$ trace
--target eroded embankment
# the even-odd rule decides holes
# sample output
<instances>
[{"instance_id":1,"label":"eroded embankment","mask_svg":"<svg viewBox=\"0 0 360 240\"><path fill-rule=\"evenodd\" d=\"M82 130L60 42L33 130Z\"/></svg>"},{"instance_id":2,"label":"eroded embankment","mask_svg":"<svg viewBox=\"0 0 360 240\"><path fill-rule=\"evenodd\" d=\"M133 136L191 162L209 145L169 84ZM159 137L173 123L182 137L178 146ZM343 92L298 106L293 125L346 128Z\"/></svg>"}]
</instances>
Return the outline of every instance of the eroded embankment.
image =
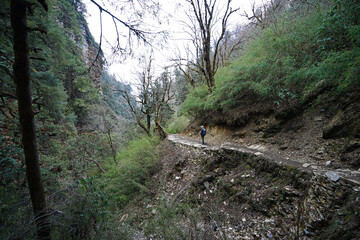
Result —
<instances>
[{"instance_id":1,"label":"eroded embankment","mask_svg":"<svg viewBox=\"0 0 360 240\"><path fill-rule=\"evenodd\" d=\"M291 239L295 238L306 239L357 239L360 234L359 200L360 196L357 184L342 177L332 180L321 171L314 172L306 168L301 168L298 163L289 161L285 162L275 156L267 156L255 150L228 146L205 146L189 141L178 141L170 136L168 141L163 144L162 155L162 170L153 176L153 180L157 188L156 199L166 199L173 204L186 204L190 210L179 211L181 216L175 226L184 237L191 239L214 239L220 237L224 239ZM152 237L164 237L161 233L154 231ZM157 212L152 218L159 217Z\"/></svg>"}]
</instances>

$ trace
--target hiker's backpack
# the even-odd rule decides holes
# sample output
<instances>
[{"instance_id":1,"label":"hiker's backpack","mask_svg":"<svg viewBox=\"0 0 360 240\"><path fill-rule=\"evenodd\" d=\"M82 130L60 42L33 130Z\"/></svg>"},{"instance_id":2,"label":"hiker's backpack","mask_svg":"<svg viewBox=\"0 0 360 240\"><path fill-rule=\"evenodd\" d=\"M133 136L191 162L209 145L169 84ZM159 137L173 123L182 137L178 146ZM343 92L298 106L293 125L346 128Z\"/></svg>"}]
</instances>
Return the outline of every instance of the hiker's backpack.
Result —
<instances>
[{"instance_id":1,"label":"hiker's backpack","mask_svg":"<svg viewBox=\"0 0 360 240\"><path fill-rule=\"evenodd\" d=\"M204 128L202 129L201 130L201 136L205 136L206 134L206 129Z\"/></svg>"}]
</instances>

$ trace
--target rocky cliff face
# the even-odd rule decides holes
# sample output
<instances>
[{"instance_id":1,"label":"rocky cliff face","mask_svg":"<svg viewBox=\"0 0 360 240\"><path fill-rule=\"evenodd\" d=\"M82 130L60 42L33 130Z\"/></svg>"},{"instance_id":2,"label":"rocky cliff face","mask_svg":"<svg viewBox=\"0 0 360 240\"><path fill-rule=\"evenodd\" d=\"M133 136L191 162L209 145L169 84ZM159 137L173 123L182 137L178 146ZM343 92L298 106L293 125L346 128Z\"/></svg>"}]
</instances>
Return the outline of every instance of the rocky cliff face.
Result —
<instances>
[{"instance_id":1,"label":"rocky cliff face","mask_svg":"<svg viewBox=\"0 0 360 240\"><path fill-rule=\"evenodd\" d=\"M64 30L66 34L77 47L79 51L77 54L82 54L78 57L81 57L82 61L89 70L90 76L96 88L101 91L101 76L103 68L103 54L101 50L99 53L99 46L95 41L89 29L89 27L85 19L86 9L85 5L80 1L59 0L54 2L53 9L55 20Z\"/></svg>"},{"instance_id":2,"label":"rocky cliff face","mask_svg":"<svg viewBox=\"0 0 360 240\"><path fill-rule=\"evenodd\" d=\"M90 32L87 24L85 20L81 26L83 37L82 54L82 58L85 63L85 64L90 70L90 76L93 81L93 82L97 89L99 89L101 94L102 94L101 83L101 76L103 68L103 54L101 50L99 53L99 48L98 44L94 41L93 37Z\"/></svg>"}]
</instances>

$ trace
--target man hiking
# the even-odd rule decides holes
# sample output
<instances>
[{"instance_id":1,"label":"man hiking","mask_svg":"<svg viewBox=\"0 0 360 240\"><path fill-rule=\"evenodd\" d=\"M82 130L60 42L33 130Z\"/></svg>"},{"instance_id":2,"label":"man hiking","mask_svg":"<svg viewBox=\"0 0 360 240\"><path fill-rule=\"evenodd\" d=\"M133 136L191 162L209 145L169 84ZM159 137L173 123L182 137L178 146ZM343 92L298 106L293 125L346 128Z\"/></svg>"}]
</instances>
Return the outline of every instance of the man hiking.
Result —
<instances>
[{"instance_id":1,"label":"man hiking","mask_svg":"<svg viewBox=\"0 0 360 240\"><path fill-rule=\"evenodd\" d=\"M206 134L206 130L203 125L202 127L201 125L201 129L200 133L202 140L202 144L204 144L204 138Z\"/></svg>"}]
</instances>

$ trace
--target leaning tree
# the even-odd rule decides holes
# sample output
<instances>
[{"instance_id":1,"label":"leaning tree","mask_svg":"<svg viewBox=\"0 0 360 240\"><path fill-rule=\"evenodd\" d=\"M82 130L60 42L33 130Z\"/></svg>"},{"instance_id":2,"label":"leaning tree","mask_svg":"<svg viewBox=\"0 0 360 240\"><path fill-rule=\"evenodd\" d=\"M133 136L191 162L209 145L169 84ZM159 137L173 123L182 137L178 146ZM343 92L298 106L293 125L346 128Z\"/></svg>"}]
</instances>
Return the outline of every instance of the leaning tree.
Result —
<instances>
[{"instance_id":1,"label":"leaning tree","mask_svg":"<svg viewBox=\"0 0 360 240\"><path fill-rule=\"evenodd\" d=\"M50 225L48 219L48 212L46 208L46 202L44 190L41 177L36 139L34 119L34 113L32 107L32 102L30 82L30 67L29 46L28 37L29 31L37 30L27 26L27 12L33 12L32 8L34 4L24 0L11 0L10 11L11 23L13 34L14 64L13 63L14 78L18 103L18 108L25 159L27 180L31 198L38 236L39 239L50 239ZM48 8L45 0L37 0L46 12Z\"/></svg>"}]
</instances>

